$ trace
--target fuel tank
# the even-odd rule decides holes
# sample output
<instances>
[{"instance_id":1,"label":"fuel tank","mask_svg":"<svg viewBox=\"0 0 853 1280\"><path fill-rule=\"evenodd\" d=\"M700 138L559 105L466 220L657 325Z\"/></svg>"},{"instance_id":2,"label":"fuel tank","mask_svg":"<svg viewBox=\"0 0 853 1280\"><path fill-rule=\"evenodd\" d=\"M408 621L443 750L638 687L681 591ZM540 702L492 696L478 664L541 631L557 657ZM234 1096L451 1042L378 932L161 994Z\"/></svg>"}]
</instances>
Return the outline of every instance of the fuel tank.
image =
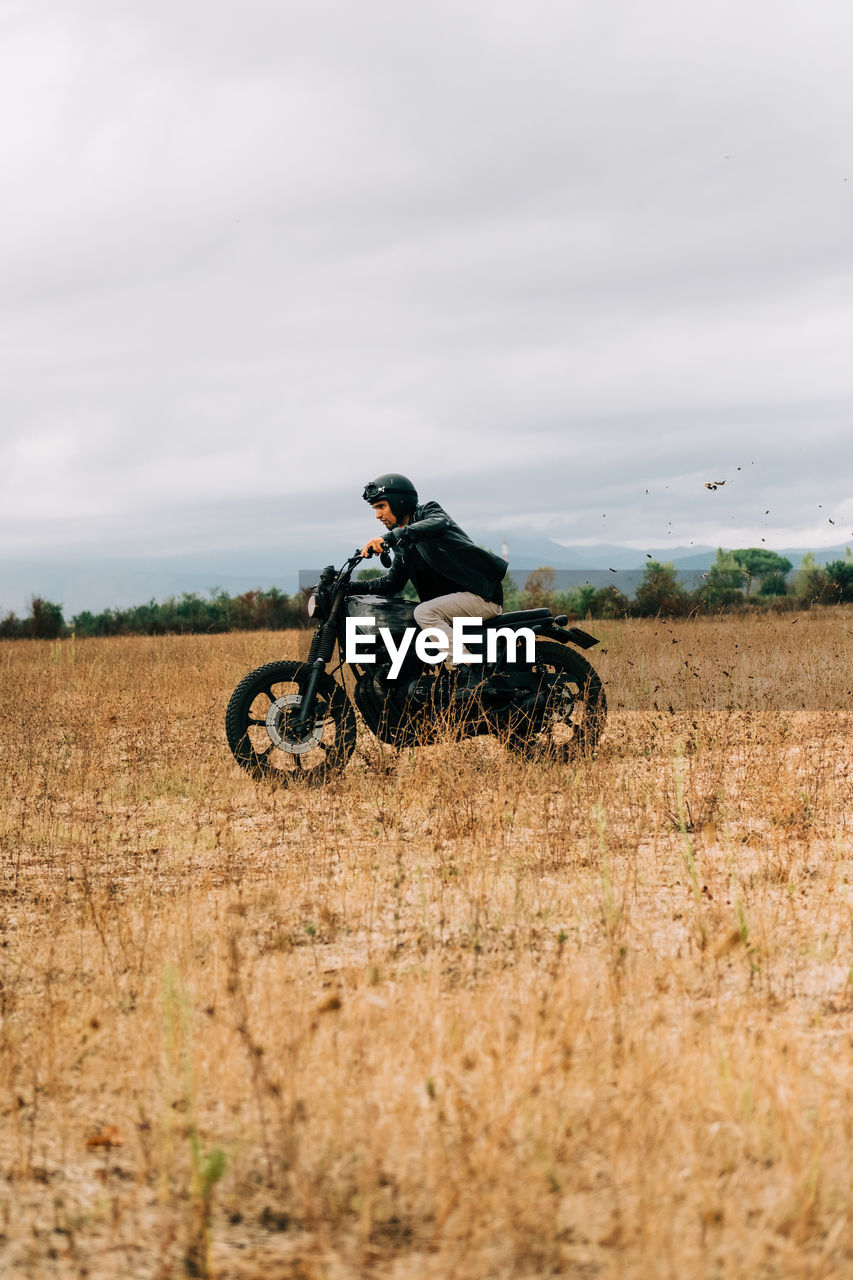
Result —
<instances>
[{"instance_id":1,"label":"fuel tank","mask_svg":"<svg viewBox=\"0 0 853 1280\"><path fill-rule=\"evenodd\" d=\"M374 595L351 595L346 598L346 608L348 617L367 617L374 618L376 628L385 627L395 636L404 632L406 628L416 626L414 619L415 603L400 597L386 598Z\"/></svg>"}]
</instances>

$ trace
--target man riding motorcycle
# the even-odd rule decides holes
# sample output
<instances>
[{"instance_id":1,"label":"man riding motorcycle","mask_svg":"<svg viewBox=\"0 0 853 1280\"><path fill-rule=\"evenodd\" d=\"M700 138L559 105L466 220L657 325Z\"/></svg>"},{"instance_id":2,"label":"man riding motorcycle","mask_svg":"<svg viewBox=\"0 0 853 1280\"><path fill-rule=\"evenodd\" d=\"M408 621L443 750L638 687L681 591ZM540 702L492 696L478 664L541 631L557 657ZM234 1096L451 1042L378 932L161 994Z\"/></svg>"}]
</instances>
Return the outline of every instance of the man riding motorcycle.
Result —
<instances>
[{"instance_id":1,"label":"man riding motorcycle","mask_svg":"<svg viewBox=\"0 0 853 1280\"><path fill-rule=\"evenodd\" d=\"M226 713L226 735L235 760L256 778L323 782L342 772L357 746L360 712L364 729L379 741L405 748L444 742L448 712L460 737L498 736L509 750L564 762L595 748L606 716L606 697L597 673L581 653L598 641L545 607L503 614L500 595L507 563L475 545L436 502L419 504L413 484L405 477L391 473L367 484L363 494L387 532L353 552L340 568L325 566L307 603L314 630L306 657L271 661L246 674L233 691ZM485 644L489 677L476 692L473 687L485 672L479 661L457 653L458 675L449 681L428 652L431 636L413 635L412 623L439 627L452 653L453 621L479 615L486 622L472 628L471 643ZM394 561L382 554L391 571L375 580L352 580L367 554L393 547ZM367 653L348 653L353 635L372 615L377 644ZM379 598L399 591L409 578L422 598L416 609L408 601ZM510 653L512 637L525 632L521 655Z\"/></svg>"},{"instance_id":2,"label":"man riding motorcycle","mask_svg":"<svg viewBox=\"0 0 853 1280\"><path fill-rule=\"evenodd\" d=\"M418 504L418 494L411 480L399 473L386 473L365 485L363 496L387 531L382 537L370 539L361 550L364 558L390 548L395 553L392 568L380 578L352 584L359 594L396 595L410 579L420 600L413 614L420 629L434 628L447 638L450 648L449 669L455 668L452 653L452 621L454 617L477 617L485 620L501 613L503 600L501 584L507 570L507 561L476 545L436 501ZM475 685L480 678L475 668L463 667L459 685Z\"/></svg>"}]
</instances>

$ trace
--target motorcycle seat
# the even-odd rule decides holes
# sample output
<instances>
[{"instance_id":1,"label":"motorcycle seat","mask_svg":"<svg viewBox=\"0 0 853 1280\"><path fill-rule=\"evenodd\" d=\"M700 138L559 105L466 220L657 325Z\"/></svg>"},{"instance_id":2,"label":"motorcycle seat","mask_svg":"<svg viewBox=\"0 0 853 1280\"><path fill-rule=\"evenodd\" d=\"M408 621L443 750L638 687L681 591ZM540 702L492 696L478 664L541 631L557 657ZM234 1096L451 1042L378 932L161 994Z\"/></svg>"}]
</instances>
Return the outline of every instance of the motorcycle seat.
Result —
<instances>
[{"instance_id":1,"label":"motorcycle seat","mask_svg":"<svg viewBox=\"0 0 853 1280\"><path fill-rule=\"evenodd\" d=\"M535 609L503 613L485 620L483 628L489 628L505 626L517 627L539 623L552 618L551 610L545 607Z\"/></svg>"}]
</instances>

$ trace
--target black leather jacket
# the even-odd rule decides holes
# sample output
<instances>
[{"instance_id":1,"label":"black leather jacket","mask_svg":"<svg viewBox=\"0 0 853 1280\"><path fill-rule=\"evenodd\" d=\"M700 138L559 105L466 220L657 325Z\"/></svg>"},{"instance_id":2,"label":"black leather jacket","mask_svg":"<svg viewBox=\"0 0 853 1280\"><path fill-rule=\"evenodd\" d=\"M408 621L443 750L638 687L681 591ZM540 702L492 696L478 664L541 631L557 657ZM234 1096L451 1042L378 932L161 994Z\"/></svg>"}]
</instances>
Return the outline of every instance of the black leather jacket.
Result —
<instances>
[{"instance_id":1,"label":"black leather jacket","mask_svg":"<svg viewBox=\"0 0 853 1280\"><path fill-rule=\"evenodd\" d=\"M402 589L409 577L409 557L413 545L417 543L419 553L433 570L456 583L460 591L468 591L485 598L490 598L496 586L505 576L508 565L503 559L476 545L453 519L434 501L417 506L407 526L397 526L384 534L384 540L394 553L394 562L390 570L381 577L364 582L354 582L351 589L361 594L392 596Z\"/></svg>"}]
</instances>

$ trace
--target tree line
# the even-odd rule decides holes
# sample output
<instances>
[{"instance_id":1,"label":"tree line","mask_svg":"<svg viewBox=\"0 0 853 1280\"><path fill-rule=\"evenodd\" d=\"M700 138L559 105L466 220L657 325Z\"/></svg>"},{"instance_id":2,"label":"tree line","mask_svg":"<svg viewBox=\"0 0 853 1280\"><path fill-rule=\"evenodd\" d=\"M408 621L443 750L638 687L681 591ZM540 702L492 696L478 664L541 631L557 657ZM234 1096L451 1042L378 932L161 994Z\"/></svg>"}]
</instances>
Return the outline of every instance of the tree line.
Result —
<instances>
[{"instance_id":1,"label":"tree line","mask_svg":"<svg viewBox=\"0 0 853 1280\"><path fill-rule=\"evenodd\" d=\"M848 547L845 558L821 566L811 552L805 556L795 574L788 559L760 547L718 552L714 562L693 589L685 588L682 576L671 563L648 561L633 599L613 586L598 588L588 585L557 591L555 570L546 566L531 571L520 588L510 577L504 583L504 611L546 606L573 619L658 616L686 616L697 613L765 609L791 609L853 601L853 558ZM107 609L95 614L86 610L65 621L62 605L35 596L28 617L18 618L13 612L0 619L0 638L59 638L73 634L80 637L218 633L239 630L283 630L313 625L307 615L305 590L291 596L274 587L267 590L255 589L233 596L219 589L205 597L193 592L125 609ZM363 576L367 579L380 571L366 570Z\"/></svg>"},{"instance_id":2,"label":"tree line","mask_svg":"<svg viewBox=\"0 0 853 1280\"><path fill-rule=\"evenodd\" d=\"M290 596L274 587L267 590L257 589L233 596L221 590L212 591L207 597L192 592L128 608L109 608L97 613L84 611L65 621L62 605L37 597L33 599L29 617L19 619L13 612L0 619L0 637L53 639L73 634L81 637L213 633L241 630L289 629L308 625L305 592Z\"/></svg>"},{"instance_id":3,"label":"tree line","mask_svg":"<svg viewBox=\"0 0 853 1280\"><path fill-rule=\"evenodd\" d=\"M505 594L505 610L546 606L573 619L662 616L686 616L705 613L807 608L815 604L836 604L853 601L853 558L848 547L845 558L821 566L812 552L804 556L795 574L790 560L764 548L749 548L730 551L720 549L707 572L680 573L672 564L649 560L632 599L614 586L596 588L588 584L562 592L553 589L556 575L552 568L533 570L520 593L512 584ZM698 578L698 585L687 588L683 581Z\"/></svg>"}]
</instances>

